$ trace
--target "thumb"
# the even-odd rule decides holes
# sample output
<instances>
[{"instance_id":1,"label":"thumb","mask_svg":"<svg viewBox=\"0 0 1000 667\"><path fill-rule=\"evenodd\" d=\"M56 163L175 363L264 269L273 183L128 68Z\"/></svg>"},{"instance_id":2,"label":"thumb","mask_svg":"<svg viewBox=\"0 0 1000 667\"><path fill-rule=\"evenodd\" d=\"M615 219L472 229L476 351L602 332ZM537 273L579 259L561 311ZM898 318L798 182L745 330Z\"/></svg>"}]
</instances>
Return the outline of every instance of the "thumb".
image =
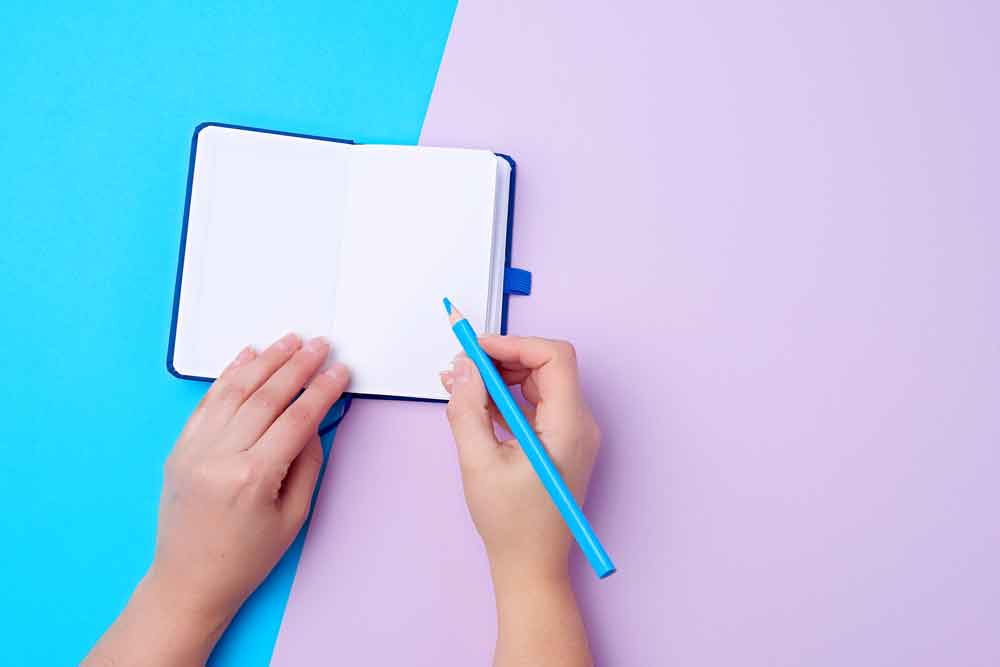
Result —
<instances>
[{"instance_id":1,"label":"thumb","mask_svg":"<svg viewBox=\"0 0 1000 667\"><path fill-rule=\"evenodd\" d=\"M492 416L488 408L490 399L475 364L464 354L459 354L454 360L454 369L449 373L443 374L443 380L451 396L446 412L456 443L462 468L479 467L489 463L497 454L498 441L494 432Z\"/></svg>"}]
</instances>

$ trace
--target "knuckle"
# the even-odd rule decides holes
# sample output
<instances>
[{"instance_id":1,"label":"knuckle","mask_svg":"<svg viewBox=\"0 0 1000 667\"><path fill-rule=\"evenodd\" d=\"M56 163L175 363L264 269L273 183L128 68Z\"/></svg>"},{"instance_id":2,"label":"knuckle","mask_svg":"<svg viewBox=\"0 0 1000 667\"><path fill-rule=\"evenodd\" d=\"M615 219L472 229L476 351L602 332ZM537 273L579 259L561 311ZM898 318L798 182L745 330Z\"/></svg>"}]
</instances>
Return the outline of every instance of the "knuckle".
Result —
<instances>
[{"instance_id":1,"label":"knuckle","mask_svg":"<svg viewBox=\"0 0 1000 667\"><path fill-rule=\"evenodd\" d=\"M322 464L324 457L324 451L318 436L316 436L307 446L304 451L309 460L316 464Z\"/></svg>"},{"instance_id":2,"label":"knuckle","mask_svg":"<svg viewBox=\"0 0 1000 667\"><path fill-rule=\"evenodd\" d=\"M561 340L556 342L556 348L559 355L564 360L575 363L577 358L577 353L573 344L568 341Z\"/></svg>"},{"instance_id":3,"label":"knuckle","mask_svg":"<svg viewBox=\"0 0 1000 667\"><path fill-rule=\"evenodd\" d=\"M556 341L551 339L537 336L528 336L520 339L523 348L529 348L544 349L553 345Z\"/></svg>"},{"instance_id":4,"label":"knuckle","mask_svg":"<svg viewBox=\"0 0 1000 667\"><path fill-rule=\"evenodd\" d=\"M312 360L300 350L300 351L293 355L285 364L286 372L290 372L297 376L305 375L312 364Z\"/></svg>"},{"instance_id":5,"label":"knuckle","mask_svg":"<svg viewBox=\"0 0 1000 667\"><path fill-rule=\"evenodd\" d=\"M286 418L293 424L299 426L307 426L316 419L317 410L306 402L299 400L291 405L285 412Z\"/></svg>"},{"instance_id":6,"label":"knuckle","mask_svg":"<svg viewBox=\"0 0 1000 667\"><path fill-rule=\"evenodd\" d=\"M308 393L315 395L317 394L325 398L332 396L340 391L341 387L336 380L323 373L319 373L310 383L306 390Z\"/></svg>"},{"instance_id":7,"label":"knuckle","mask_svg":"<svg viewBox=\"0 0 1000 667\"><path fill-rule=\"evenodd\" d=\"M326 373L320 372L310 381L307 389L318 389L325 392L331 390L336 384L333 378L332 378Z\"/></svg>"},{"instance_id":8,"label":"knuckle","mask_svg":"<svg viewBox=\"0 0 1000 667\"><path fill-rule=\"evenodd\" d=\"M308 455L311 462L314 467L319 468L323 466L324 460L324 453L321 447L317 447L314 452Z\"/></svg>"},{"instance_id":9,"label":"knuckle","mask_svg":"<svg viewBox=\"0 0 1000 667\"><path fill-rule=\"evenodd\" d=\"M271 413L280 411L284 406L276 392L268 388L261 388L253 395L252 400L255 408L261 411Z\"/></svg>"},{"instance_id":10,"label":"knuckle","mask_svg":"<svg viewBox=\"0 0 1000 667\"><path fill-rule=\"evenodd\" d=\"M217 392L217 401L224 403L242 403L250 392L249 388L244 384L240 382L230 381L222 381Z\"/></svg>"},{"instance_id":11,"label":"knuckle","mask_svg":"<svg viewBox=\"0 0 1000 667\"><path fill-rule=\"evenodd\" d=\"M234 473L234 479L235 485L239 488L247 488L255 486L261 477L261 473L260 466L251 459L246 461L241 465L237 467Z\"/></svg>"}]
</instances>

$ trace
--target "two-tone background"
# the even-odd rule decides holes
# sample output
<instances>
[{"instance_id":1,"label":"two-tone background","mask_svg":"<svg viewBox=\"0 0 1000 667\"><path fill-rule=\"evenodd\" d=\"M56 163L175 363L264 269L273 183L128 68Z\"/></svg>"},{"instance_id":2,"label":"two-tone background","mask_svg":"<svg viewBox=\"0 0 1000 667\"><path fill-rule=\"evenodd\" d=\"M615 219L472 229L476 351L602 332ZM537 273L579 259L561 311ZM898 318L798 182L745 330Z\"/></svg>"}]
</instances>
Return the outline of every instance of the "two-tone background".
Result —
<instances>
[{"instance_id":1,"label":"two-tone background","mask_svg":"<svg viewBox=\"0 0 1000 667\"><path fill-rule=\"evenodd\" d=\"M1000 662L999 614L1000 334L998 256L998 9L987 2L826 2L514 3L434 1L415 3L18 3L0 8L0 621L5 664L73 664L119 611L152 554L162 460L205 386L170 378L164 363L191 130L205 119L366 141L481 146L514 154L519 166L514 260L535 273L535 293L511 303L510 331L571 338L577 343L587 392L607 436L587 508L620 573L598 584L578 558L573 571L600 665L771 665L991 665ZM439 405L357 401L338 432L310 530L251 601L213 655L213 665L487 664L495 620L481 549L465 512L450 439Z\"/></svg>"}]
</instances>

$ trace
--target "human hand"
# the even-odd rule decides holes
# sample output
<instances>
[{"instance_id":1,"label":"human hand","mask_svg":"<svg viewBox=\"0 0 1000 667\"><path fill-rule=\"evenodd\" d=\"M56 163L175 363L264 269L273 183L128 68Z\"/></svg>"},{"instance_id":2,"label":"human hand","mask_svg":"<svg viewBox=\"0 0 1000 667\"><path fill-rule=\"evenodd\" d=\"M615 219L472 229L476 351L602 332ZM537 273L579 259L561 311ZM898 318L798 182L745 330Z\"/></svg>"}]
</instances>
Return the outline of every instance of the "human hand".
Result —
<instances>
[{"instance_id":1,"label":"human hand","mask_svg":"<svg viewBox=\"0 0 1000 667\"><path fill-rule=\"evenodd\" d=\"M166 664L203 664L219 636L245 599L259 585L287 549L305 521L324 456L317 432L320 421L346 388L349 373L340 363L317 375L330 349L322 338L303 343L291 333L258 354L247 347L216 380L190 418L166 463L154 562L124 612L93 651L86 664Z\"/></svg>"},{"instance_id":2,"label":"human hand","mask_svg":"<svg viewBox=\"0 0 1000 667\"><path fill-rule=\"evenodd\" d=\"M466 499L475 527L483 538L490 564L497 605L498 633L495 657L496 666L533 664L584 667L592 664L585 629L569 579L567 561L573 537L515 438L498 439L493 426L506 426L491 400L474 363L463 354L456 357L452 370L441 373L441 380L451 397L447 413L456 440ZM569 343L538 338L488 336L480 338L480 345L495 362L507 384L519 385L528 405L523 408L528 419L579 504L583 503L601 435L581 393L574 348Z\"/></svg>"},{"instance_id":3,"label":"human hand","mask_svg":"<svg viewBox=\"0 0 1000 667\"><path fill-rule=\"evenodd\" d=\"M482 536L493 570L515 569L521 573L558 574L565 570L572 536L515 438L497 439L493 425L506 426L489 396L474 363L462 353L456 357L452 370L441 373L442 382L451 395L447 413L458 448L467 503L475 526ZM520 385L522 394L529 404L523 410L576 499L582 506L601 435L581 392L574 348L568 342L509 336L485 336L478 339L485 352L493 359L507 384Z\"/></svg>"}]
</instances>

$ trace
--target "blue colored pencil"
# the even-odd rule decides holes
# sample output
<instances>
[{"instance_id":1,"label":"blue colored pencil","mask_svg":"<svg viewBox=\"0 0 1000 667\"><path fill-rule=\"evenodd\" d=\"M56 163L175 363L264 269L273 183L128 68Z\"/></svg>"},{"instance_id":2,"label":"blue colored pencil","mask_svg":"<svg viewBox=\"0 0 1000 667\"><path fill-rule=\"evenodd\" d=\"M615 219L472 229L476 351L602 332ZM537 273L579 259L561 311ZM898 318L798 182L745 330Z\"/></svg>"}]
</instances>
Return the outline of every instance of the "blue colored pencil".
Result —
<instances>
[{"instance_id":1,"label":"blue colored pencil","mask_svg":"<svg viewBox=\"0 0 1000 667\"><path fill-rule=\"evenodd\" d=\"M616 569L575 499L569 490L541 442L530 425L492 361L479 344L476 333L465 317L446 297L444 303L453 330L466 354L477 366L487 390L560 513L598 577L602 579L614 573Z\"/></svg>"}]
</instances>

